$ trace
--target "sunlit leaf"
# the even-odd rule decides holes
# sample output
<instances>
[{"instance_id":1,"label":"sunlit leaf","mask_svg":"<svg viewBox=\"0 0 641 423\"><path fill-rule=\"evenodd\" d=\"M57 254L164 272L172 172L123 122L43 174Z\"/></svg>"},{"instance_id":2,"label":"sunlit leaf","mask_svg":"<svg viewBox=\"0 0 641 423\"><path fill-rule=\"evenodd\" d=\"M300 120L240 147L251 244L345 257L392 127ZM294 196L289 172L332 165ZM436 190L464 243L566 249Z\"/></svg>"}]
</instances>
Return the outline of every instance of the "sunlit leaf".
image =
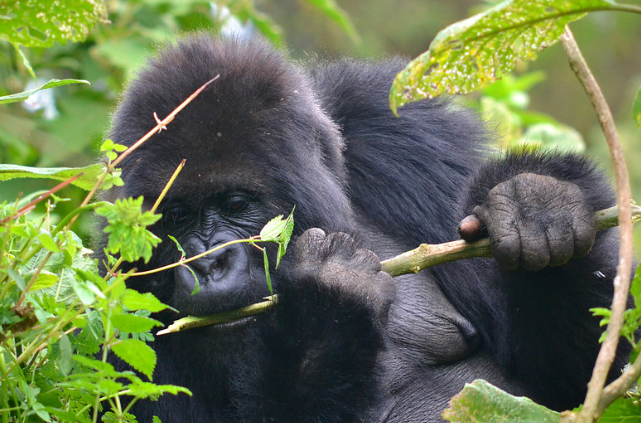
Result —
<instances>
[{"instance_id":1,"label":"sunlit leaf","mask_svg":"<svg viewBox=\"0 0 641 423\"><path fill-rule=\"evenodd\" d=\"M32 95L39 91L56 87L61 86L72 84L90 84L87 80L66 79L64 80L52 79L38 88L9 95L4 96L0 96L0 104L4 104L22 101L27 99Z\"/></svg>"},{"instance_id":2,"label":"sunlit leaf","mask_svg":"<svg viewBox=\"0 0 641 423\"><path fill-rule=\"evenodd\" d=\"M79 174L83 174L71 183L74 185L85 190L90 190L96 183L100 174L103 172L103 167L100 163L80 168L39 168L7 164L0 164L0 181L4 181L17 178L43 178L64 181Z\"/></svg>"},{"instance_id":3,"label":"sunlit leaf","mask_svg":"<svg viewBox=\"0 0 641 423\"><path fill-rule=\"evenodd\" d=\"M108 22L106 18L106 10L102 0L56 0L55 5L49 1L35 1L10 1L0 2L0 39L30 47L50 47L56 42L64 44L69 40L76 42L84 41L93 25L97 22Z\"/></svg>"},{"instance_id":4,"label":"sunlit leaf","mask_svg":"<svg viewBox=\"0 0 641 423\"><path fill-rule=\"evenodd\" d=\"M261 240L268 242L278 242L280 235L286 227L286 221L283 217L283 215L279 215L270 220L263 228L260 233Z\"/></svg>"},{"instance_id":5,"label":"sunlit leaf","mask_svg":"<svg viewBox=\"0 0 641 423\"><path fill-rule=\"evenodd\" d=\"M616 3L609 0L533 0L508 0L480 14L447 27L436 36L429 49L409 64L395 79L390 94L390 106L394 112L406 103L440 95L444 93L463 94L478 90L507 75L513 70L517 59L534 60L539 52L556 43L560 38L567 24L584 16L587 12L616 9Z\"/></svg>"},{"instance_id":6,"label":"sunlit leaf","mask_svg":"<svg viewBox=\"0 0 641 423\"><path fill-rule=\"evenodd\" d=\"M599 419L597 423L620 423L637 422L641 421L641 405L639 405L637 398L628 398L620 397L611 404L608 407Z\"/></svg>"},{"instance_id":7,"label":"sunlit leaf","mask_svg":"<svg viewBox=\"0 0 641 423\"><path fill-rule=\"evenodd\" d=\"M123 340L113 345L112 350L117 356L137 370L144 374L151 380L154 369L156 365L156 354L153 349L142 341L134 339L126 339L128 340Z\"/></svg>"},{"instance_id":8,"label":"sunlit leaf","mask_svg":"<svg viewBox=\"0 0 641 423\"><path fill-rule=\"evenodd\" d=\"M171 307L164 304L151 293L140 293L132 289L127 289L121 298L122 303L130 310L134 311L139 310L148 310L155 313Z\"/></svg>"},{"instance_id":9,"label":"sunlit leaf","mask_svg":"<svg viewBox=\"0 0 641 423\"><path fill-rule=\"evenodd\" d=\"M476 380L469 384L466 384L464 389L450 400L448 409L443 412L443 417L447 420L454 423L484 422L503 423L556 423L560 421L561 417L560 413L550 410L543 406L537 404L528 398L513 396L483 380Z\"/></svg>"},{"instance_id":10,"label":"sunlit leaf","mask_svg":"<svg viewBox=\"0 0 641 423\"><path fill-rule=\"evenodd\" d=\"M162 323L154 319L148 317L131 314L119 314L112 316L112 320L113 326L123 332L132 333L141 333L146 332L157 326L162 326Z\"/></svg>"}]
</instances>

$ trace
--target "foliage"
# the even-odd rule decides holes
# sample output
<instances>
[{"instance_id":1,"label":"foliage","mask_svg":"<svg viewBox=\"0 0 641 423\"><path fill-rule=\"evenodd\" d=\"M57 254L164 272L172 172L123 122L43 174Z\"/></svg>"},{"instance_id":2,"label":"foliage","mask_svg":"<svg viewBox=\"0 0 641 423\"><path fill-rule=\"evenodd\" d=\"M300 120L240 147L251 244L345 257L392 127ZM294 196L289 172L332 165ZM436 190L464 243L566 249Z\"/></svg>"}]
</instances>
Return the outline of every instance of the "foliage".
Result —
<instances>
[{"instance_id":1,"label":"foliage","mask_svg":"<svg viewBox=\"0 0 641 423\"><path fill-rule=\"evenodd\" d=\"M507 0L482 13L452 25L439 32L430 46L429 50L410 63L395 79L390 94L390 104L393 111L409 102L440 95L444 93L463 94L478 90L507 75L513 70L517 59L534 60L539 52L556 43L568 23L585 16L587 12L607 10L626 10L625 6L619 5L609 0L577 0L573 1L557 0Z\"/></svg>"},{"instance_id":2,"label":"foliage","mask_svg":"<svg viewBox=\"0 0 641 423\"><path fill-rule=\"evenodd\" d=\"M29 210L19 202L0 206L0 366L0 411L12 421L96 421L101 402L108 402L112 411L104 416L105 421L136 421L127 411L137 400L165 394L190 393L187 389L169 385L154 385L151 381L156 362L155 351L144 342L153 340L152 330L161 323L147 315L169 308L149 293L142 294L125 286L126 279L136 273L124 274L117 270L123 261L149 260L153 248L161 241L147 229L161 217L153 211L142 211L143 202L141 198L118 200L114 203L98 202L79 210L94 209L108 221L104 232L108 233L106 276L100 276L96 262L77 236L68 230L70 219L65 217L55 226L50 226L50 213L34 217L25 213ZM255 246L259 242L276 242L279 246L279 259L291 237L293 222L291 214L286 220L281 216L270 221L257 237L245 241ZM110 351L141 373L117 369L106 360ZM39 202L50 196L49 211L60 201L52 191L36 198ZM35 170L23 172L22 177L39 177L52 175ZM102 149L109 153L123 149L107 140ZM110 160L95 184L100 184L112 170ZM122 397L133 397L126 407ZM175 265L184 265L189 259Z\"/></svg>"},{"instance_id":3,"label":"foliage","mask_svg":"<svg viewBox=\"0 0 641 423\"><path fill-rule=\"evenodd\" d=\"M3 422L64 421L96 422L104 402L112 409L102 417L102 421L136 421L128 410L141 398L156 398L163 394L191 394L186 388L170 385L156 385L151 382L157 358L154 350L145 343L154 340L152 330L162 324L148 315L169 308L150 293L142 294L126 287L125 282L134 272L124 274L118 269L123 261L149 260L153 249L160 241L148 228L161 217L152 211L142 211L143 198L89 203L97 189L122 184L116 164L118 153L127 154L131 151L107 139L100 148L107 155L104 163L81 168L37 168L15 165L0 165L0 180L45 178L63 181L47 192L29 195L12 203L0 203L0 415ZM92 253L69 228L79 215L93 209L105 217L107 238L105 276L101 276ZM56 195L61 188L71 184L90 191L82 205L54 220L53 215L64 200ZM279 244L279 250L283 253L291 235L292 216L281 223L274 221L264 231L265 237ZM106 360L111 352L137 371L119 370ZM74 81L61 81L0 100L23 99L44 88ZM46 200L45 213L29 213ZM86 15L79 9L74 15L81 26ZM24 6L42 7L45 2L23 2ZM81 3L98 4L70 0L62 8ZM30 22L28 33L42 22ZM12 13L23 11L16 1ZM57 19L55 10L44 18ZM279 225L286 236L273 229ZM19 18L28 20L31 15L26 13ZM27 23L9 20L14 25ZM29 62L24 65L34 74ZM58 33L46 33L54 38ZM252 239L254 245L262 240Z\"/></svg>"},{"instance_id":4,"label":"foliage","mask_svg":"<svg viewBox=\"0 0 641 423\"><path fill-rule=\"evenodd\" d=\"M69 40L77 42L85 40L92 26L97 22L106 22L106 10L101 0L58 0L52 10L50 2L32 1L25 1L3 2L0 6L0 15L10 17L10 19L2 19L0 25L0 38L10 42L30 47L50 47L56 42L65 43Z\"/></svg>"}]
</instances>

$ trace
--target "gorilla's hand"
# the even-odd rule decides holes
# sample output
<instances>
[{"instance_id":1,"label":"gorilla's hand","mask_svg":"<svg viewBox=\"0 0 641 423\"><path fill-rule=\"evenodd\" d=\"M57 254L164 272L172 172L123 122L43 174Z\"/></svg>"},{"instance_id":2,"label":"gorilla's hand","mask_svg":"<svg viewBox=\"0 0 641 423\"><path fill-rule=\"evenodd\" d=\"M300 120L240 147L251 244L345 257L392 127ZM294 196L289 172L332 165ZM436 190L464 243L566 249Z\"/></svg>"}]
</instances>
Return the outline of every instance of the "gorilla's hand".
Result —
<instances>
[{"instance_id":1,"label":"gorilla's hand","mask_svg":"<svg viewBox=\"0 0 641 423\"><path fill-rule=\"evenodd\" d=\"M354 239L345 233L334 233L327 235L320 229L309 229L297 240L294 253L298 278L314 280L338 294L340 298L353 300L357 304L367 304L378 318L385 319L395 294L395 289L390 275L382 271L379 258L370 250L358 248Z\"/></svg>"},{"instance_id":2,"label":"gorilla's hand","mask_svg":"<svg viewBox=\"0 0 641 423\"><path fill-rule=\"evenodd\" d=\"M567 262L570 258L584 256L589 252L594 242L596 233L591 210L578 186L572 183L558 180L552 177L529 173L523 173L495 186L489 193L484 203L473 208L473 212L482 222L491 240L494 258L505 268L514 268L521 266L528 270L539 270L547 266L558 266Z\"/></svg>"}]
</instances>

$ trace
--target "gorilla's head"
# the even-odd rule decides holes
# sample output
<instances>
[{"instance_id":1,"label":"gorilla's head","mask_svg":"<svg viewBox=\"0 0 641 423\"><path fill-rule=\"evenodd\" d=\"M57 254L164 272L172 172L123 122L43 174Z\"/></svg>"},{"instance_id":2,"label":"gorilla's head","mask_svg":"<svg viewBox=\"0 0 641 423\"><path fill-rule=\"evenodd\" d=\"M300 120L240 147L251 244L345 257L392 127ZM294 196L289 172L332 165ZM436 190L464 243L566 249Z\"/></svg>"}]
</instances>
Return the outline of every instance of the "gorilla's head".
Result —
<instances>
[{"instance_id":1,"label":"gorilla's head","mask_svg":"<svg viewBox=\"0 0 641 423\"><path fill-rule=\"evenodd\" d=\"M190 257L222 243L258 234L266 222L278 214L286 215L295 207L295 235L311 227L320 227L330 231L350 228L351 213L344 186L345 172L342 156L342 140L337 127L321 109L304 72L266 44L259 42L227 41L222 43L207 35L197 35L165 50L147 66L129 86L114 116L111 137L114 142L129 146L155 126L154 112L162 119L204 83L217 75L218 79L188 106L160 133L155 135L120 164L125 185L109 194L112 198L143 195L147 203L153 204L178 164L185 158L187 163L159 208L164 218L151 229L164 240L147 266L137 263L136 267L155 267L177 261L180 253L166 235L174 235ZM188 264L198 277L201 292L192 296L194 278L185 267L133 280L132 287L145 291L152 291L163 301L179 309L182 314L203 315L250 305L268 294L260 251L241 243ZM277 291L278 277L277 272L273 277Z\"/></svg>"}]
</instances>

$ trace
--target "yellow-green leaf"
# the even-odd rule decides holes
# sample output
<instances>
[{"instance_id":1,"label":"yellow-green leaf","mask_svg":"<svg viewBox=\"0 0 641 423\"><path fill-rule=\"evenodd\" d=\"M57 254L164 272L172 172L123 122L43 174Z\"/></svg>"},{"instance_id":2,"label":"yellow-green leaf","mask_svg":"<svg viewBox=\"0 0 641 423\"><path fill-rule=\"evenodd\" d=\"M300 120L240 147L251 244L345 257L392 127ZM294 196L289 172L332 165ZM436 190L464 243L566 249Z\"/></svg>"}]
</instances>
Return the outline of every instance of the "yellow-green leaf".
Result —
<instances>
[{"instance_id":1,"label":"yellow-green leaf","mask_svg":"<svg viewBox=\"0 0 641 423\"><path fill-rule=\"evenodd\" d=\"M447 27L437 35L427 51L411 62L395 79L390 94L390 105L393 111L407 103L444 94L464 94L480 89L508 74L513 70L517 59L534 60L539 52L556 43L560 38L567 24L584 16L587 12L624 9L625 5L618 5L612 0L508 0L482 13Z\"/></svg>"}]
</instances>

